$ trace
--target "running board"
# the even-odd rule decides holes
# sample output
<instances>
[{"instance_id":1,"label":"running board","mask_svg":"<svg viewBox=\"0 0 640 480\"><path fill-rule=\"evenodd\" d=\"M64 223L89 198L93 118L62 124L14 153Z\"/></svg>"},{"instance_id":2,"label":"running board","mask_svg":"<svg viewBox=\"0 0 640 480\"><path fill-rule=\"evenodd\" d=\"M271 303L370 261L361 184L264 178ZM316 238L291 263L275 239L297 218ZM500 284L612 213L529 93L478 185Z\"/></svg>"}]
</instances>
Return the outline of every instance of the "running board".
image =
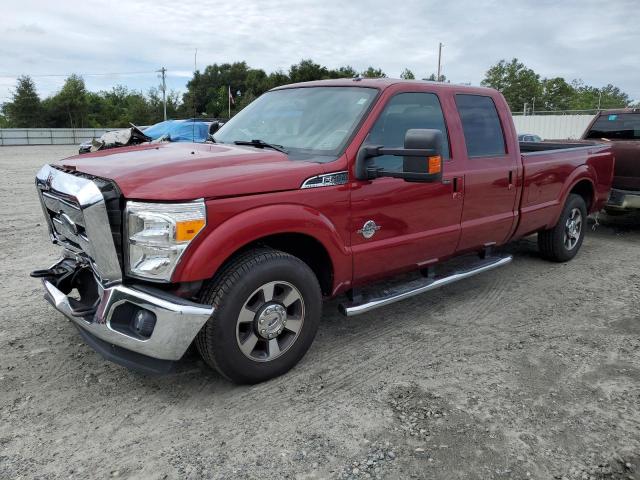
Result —
<instances>
[{"instance_id":1,"label":"running board","mask_svg":"<svg viewBox=\"0 0 640 480\"><path fill-rule=\"evenodd\" d=\"M428 291L433 290L458 281L505 265L511 262L513 256L509 255L504 257L488 257L475 263L467 269L461 270L440 278L425 278L402 285L394 289L387 289L380 292L379 296L364 296L363 300L358 302L350 301L340 304L339 309L342 314L349 317L364 313L414 296Z\"/></svg>"}]
</instances>

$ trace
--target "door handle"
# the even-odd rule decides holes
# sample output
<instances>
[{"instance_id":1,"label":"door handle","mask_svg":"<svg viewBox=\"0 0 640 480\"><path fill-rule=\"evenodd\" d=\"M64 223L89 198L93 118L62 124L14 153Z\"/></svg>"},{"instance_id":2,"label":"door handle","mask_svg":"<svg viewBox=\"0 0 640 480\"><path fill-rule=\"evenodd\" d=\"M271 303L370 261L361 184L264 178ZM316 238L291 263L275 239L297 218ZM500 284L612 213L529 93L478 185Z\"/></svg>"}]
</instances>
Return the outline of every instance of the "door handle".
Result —
<instances>
[{"instance_id":1,"label":"door handle","mask_svg":"<svg viewBox=\"0 0 640 480\"><path fill-rule=\"evenodd\" d=\"M453 199L457 199L462 198L463 193L463 177L457 177L457 176L452 178L452 197Z\"/></svg>"},{"instance_id":2,"label":"door handle","mask_svg":"<svg viewBox=\"0 0 640 480\"><path fill-rule=\"evenodd\" d=\"M513 182L513 170L510 170L508 176L508 189L510 190L514 187Z\"/></svg>"}]
</instances>

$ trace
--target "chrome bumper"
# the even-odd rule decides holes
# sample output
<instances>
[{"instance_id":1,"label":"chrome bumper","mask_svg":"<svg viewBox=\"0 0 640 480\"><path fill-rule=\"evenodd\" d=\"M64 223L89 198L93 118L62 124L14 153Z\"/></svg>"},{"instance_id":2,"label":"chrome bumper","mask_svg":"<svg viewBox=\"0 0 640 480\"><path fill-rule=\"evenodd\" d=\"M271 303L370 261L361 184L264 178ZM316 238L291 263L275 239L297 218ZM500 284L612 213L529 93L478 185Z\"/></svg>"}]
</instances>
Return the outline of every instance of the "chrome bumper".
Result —
<instances>
[{"instance_id":1,"label":"chrome bumper","mask_svg":"<svg viewBox=\"0 0 640 480\"><path fill-rule=\"evenodd\" d=\"M640 209L640 192L615 189L612 189L605 208L620 209L620 210L627 209Z\"/></svg>"},{"instance_id":2,"label":"chrome bumper","mask_svg":"<svg viewBox=\"0 0 640 480\"><path fill-rule=\"evenodd\" d=\"M95 313L88 316L75 313L69 298L50 281L45 278L43 282L50 303L79 327L104 342L140 354L157 359L166 360L179 360L184 354L196 335L213 312L213 307L198 304L161 292L156 296L150 290L127 286L120 284L103 289L98 283L99 302ZM128 303L151 312L156 316L155 326L149 338L143 339L115 330L110 323L116 308Z\"/></svg>"}]
</instances>

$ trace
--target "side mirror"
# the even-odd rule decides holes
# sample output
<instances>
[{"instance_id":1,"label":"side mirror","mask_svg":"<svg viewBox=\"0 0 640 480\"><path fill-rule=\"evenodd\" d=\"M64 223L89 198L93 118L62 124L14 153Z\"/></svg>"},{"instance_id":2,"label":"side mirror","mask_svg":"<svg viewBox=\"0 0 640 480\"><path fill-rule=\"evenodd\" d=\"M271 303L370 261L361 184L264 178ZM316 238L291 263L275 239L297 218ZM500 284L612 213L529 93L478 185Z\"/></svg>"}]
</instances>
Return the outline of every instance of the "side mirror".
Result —
<instances>
[{"instance_id":1,"label":"side mirror","mask_svg":"<svg viewBox=\"0 0 640 480\"><path fill-rule=\"evenodd\" d=\"M436 182L442 179L443 162L441 154L442 142L442 134L440 130L430 129L409 129L405 135L404 148L386 148L382 146L363 146L358 153L356 161L356 178L363 180L385 177L401 178L406 181L417 182ZM376 166L372 159L384 155L403 156L403 167L402 172L388 171L381 167Z\"/></svg>"}]
</instances>

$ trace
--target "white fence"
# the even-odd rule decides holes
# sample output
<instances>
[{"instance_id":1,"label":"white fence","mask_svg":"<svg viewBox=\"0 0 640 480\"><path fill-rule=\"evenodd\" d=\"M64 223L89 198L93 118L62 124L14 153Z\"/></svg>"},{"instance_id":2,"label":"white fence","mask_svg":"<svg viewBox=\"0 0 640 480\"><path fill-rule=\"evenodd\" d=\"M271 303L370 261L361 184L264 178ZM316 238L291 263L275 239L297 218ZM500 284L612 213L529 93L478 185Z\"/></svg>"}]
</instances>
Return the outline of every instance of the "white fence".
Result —
<instances>
[{"instance_id":1,"label":"white fence","mask_svg":"<svg viewBox=\"0 0 640 480\"><path fill-rule=\"evenodd\" d=\"M579 139L594 116L595 115L538 115L524 116L514 115L513 118L517 133L529 133L538 135L544 139Z\"/></svg>"},{"instance_id":2,"label":"white fence","mask_svg":"<svg viewBox=\"0 0 640 480\"><path fill-rule=\"evenodd\" d=\"M77 129L65 128L39 128L17 129L0 129L0 146L5 145L75 145L94 138L98 138L107 131L113 129L103 129L81 128Z\"/></svg>"}]
</instances>

